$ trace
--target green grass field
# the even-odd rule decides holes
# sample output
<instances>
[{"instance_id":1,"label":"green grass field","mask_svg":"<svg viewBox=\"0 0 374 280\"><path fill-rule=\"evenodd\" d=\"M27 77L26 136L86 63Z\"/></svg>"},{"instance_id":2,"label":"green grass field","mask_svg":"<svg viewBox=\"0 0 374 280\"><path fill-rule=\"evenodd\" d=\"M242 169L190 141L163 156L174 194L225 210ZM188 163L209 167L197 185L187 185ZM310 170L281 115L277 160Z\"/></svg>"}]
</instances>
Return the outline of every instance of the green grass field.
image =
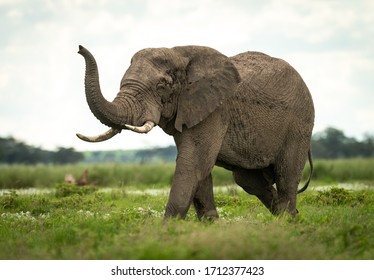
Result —
<instances>
[{"instance_id":1,"label":"green grass field","mask_svg":"<svg viewBox=\"0 0 374 280\"><path fill-rule=\"evenodd\" d=\"M316 161L316 179L308 191L298 196L299 215L294 219L288 216L273 217L255 197L248 195L232 183L231 175L220 169L214 170L215 185L226 186L215 188L215 198L220 217L217 222L198 221L192 208L184 221L177 220L163 221L163 215L174 165L129 166L113 165L81 166L0 166L0 173L0 226L0 259L374 259L374 197L373 160L356 160L352 161ZM85 168L89 169L89 179L99 181L97 186L76 187L62 183L65 172L78 176ZM321 191L315 191L312 186L328 186ZM340 183L345 183L353 189L340 188ZM355 190L357 183L363 187ZM33 188L24 191L20 188Z\"/></svg>"},{"instance_id":2,"label":"green grass field","mask_svg":"<svg viewBox=\"0 0 374 280\"><path fill-rule=\"evenodd\" d=\"M70 173L79 178L86 168L89 172L89 180L95 182L98 186L105 187L129 186L144 187L164 187L170 185L175 167L175 164L169 163L163 164L151 164L147 165L135 164L89 164L67 165L38 165L34 166L24 165L0 165L0 189L18 188L48 188L58 183L63 182L65 174ZM315 160L314 165L314 172L312 185L331 184L342 182L374 182L374 158L372 159ZM213 171L214 185L219 186L235 184L230 172L221 168L215 167ZM304 182L309 174L308 164L304 171Z\"/></svg>"}]
</instances>

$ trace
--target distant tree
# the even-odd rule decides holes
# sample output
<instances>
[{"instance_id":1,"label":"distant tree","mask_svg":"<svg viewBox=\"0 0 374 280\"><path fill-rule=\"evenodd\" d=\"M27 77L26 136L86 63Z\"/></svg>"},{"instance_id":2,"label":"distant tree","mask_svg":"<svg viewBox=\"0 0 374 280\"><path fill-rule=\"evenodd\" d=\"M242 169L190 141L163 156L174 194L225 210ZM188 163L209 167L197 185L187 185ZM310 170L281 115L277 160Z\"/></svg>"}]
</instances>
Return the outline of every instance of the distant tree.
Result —
<instances>
[{"instance_id":1,"label":"distant tree","mask_svg":"<svg viewBox=\"0 0 374 280\"><path fill-rule=\"evenodd\" d=\"M39 149L25 144L17 140L12 137L6 138L0 138L0 162L7 163L16 163L33 164L37 162L42 156Z\"/></svg>"},{"instance_id":2,"label":"distant tree","mask_svg":"<svg viewBox=\"0 0 374 280\"><path fill-rule=\"evenodd\" d=\"M54 153L54 158L53 162L55 163L62 164L72 163L76 163L82 160L83 160L83 156L81 153L77 152L72 148L67 148L59 147L57 151L57 152Z\"/></svg>"},{"instance_id":3,"label":"distant tree","mask_svg":"<svg viewBox=\"0 0 374 280\"><path fill-rule=\"evenodd\" d=\"M140 163L161 162L168 162L175 161L176 157L177 151L175 146L167 146L169 147L162 148L146 149L137 151L135 155L135 156L140 162Z\"/></svg>"},{"instance_id":4,"label":"distant tree","mask_svg":"<svg viewBox=\"0 0 374 280\"><path fill-rule=\"evenodd\" d=\"M345 136L344 132L335 128L329 127L323 131L315 134L312 138L312 146L313 154L315 158L323 158L330 159L341 158L364 157L370 157L374 156L374 137L367 135L362 143L354 138Z\"/></svg>"},{"instance_id":5,"label":"distant tree","mask_svg":"<svg viewBox=\"0 0 374 280\"><path fill-rule=\"evenodd\" d=\"M23 164L52 163L56 163L60 164L67 163L74 163L83 160L83 155L75 151L71 148L59 148L57 152L44 150L38 147L34 147L26 144L13 138L14 137L2 138L0 136L0 163L14 164L18 163Z\"/></svg>"},{"instance_id":6,"label":"distant tree","mask_svg":"<svg viewBox=\"0 0 374 280\"><path fill-rule=\"evenodd\" d=\"M362 149L362 154L366 155L368 157L374 157L374 135L366 134L365 133L362 143L361 151Z\"/></svg>"}]
</instances>

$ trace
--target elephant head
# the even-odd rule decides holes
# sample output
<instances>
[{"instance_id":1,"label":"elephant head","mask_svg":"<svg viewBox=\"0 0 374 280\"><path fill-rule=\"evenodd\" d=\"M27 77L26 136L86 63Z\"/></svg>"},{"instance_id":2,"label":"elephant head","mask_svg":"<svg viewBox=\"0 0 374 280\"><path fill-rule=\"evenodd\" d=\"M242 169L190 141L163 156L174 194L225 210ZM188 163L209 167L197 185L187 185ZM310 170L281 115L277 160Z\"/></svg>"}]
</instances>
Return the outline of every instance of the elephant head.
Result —
<instances>
[{"instance_id":1,"label":"elephant head","mask_svg":"<svg viewBox=\"0 0 374 280\"><path fill-rule=\"evenodd\" d=\"M141 50L133 56L130 66L121 80L119 93L112 102L107 101L103 96L100 89L99 76L96 62L92 54L85 47L79 46L79 52L84 58L86 63L85 86L85 91L88 104L93 114L104 124L110 127L108 131L100 135L92 137L76 134L80 139L91 142L97 142L109 139L125 128L140 133L147 133L157 124L170 134L181 132L185 128L189 128L196 125L216 109L234 90L240 79L239 75L235 67L226 56L211 48L194 46L167 48L153 48Z\"/></svg>"}]
</instances>

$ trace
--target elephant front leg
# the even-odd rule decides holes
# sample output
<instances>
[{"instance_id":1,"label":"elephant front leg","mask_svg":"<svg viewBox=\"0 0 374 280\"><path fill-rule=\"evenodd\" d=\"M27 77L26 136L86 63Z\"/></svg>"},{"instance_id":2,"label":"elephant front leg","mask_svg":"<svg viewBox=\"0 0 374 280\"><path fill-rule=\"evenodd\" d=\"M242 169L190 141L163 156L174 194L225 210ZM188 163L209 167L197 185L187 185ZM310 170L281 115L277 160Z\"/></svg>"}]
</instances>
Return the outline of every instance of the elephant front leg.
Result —
<instances>
[{"instance_id":1,"label":"elephant front leg","mask_svg":"<svg viewBox=\"0 0 374 280\"><path fill-rule=\"evenodd\" d=\"M209 167L208 175L203 175L197 165L192 165L196 167L191 168L185 167L191 165L186 163L184 159L178 156L177 164L167 205L165 211L165 218L176 217L184 219L186 216L190 206L193 202L199 219L205 218L214 219L218 218L218 215L214 201L211 171L214 165L213 163ZM203 179L200 179L202 175Z\"/></svg>"},{"instance_id":2,"label":"elephant front leg","mask_svg":"<svg viewBox=\"0 0 374 280\"><path fill-rule=\"evenodd\" d=\"M191 204L197 188L198 182L195 174L196 172L189 162L182 157L178 156L177 160L176 169L173 179L168 201L165 210L165 218L173 217L177 217L183 219L186 217L188 211Z\"/></svg>"},{"instance_id":3,"label":"elephant front leg","mask_svg":"<svg viewBox=\"0 0 374 280\"><path fill-rule=\"evenodd\" d=\"M213 190L212 176L210 173L206 178L199 182L193 201L196 211L199 220L206 218L212 220L219 218L214 201Z\"/></svg>"},{"instance_id":4,"label":"elephant front leg","mask_svg":"<svg viewBox=\"0 0 374 280\"><path fill-rule=\"evenodd\" d=\"M174 139L177 146L178 154L176 162L176 167L168 202L165 211L165 218L174 217L185 218L190 206L193 202L199 218L204 216L217 218L218 216L215 206L213 196L213 187L212 183L211 172L214 166L222 144L228 124L223 122L219 111L215 111L206 119L197 125L190 128L184 128L183 132L174 135Z\"/></svg>"},{"instance_id":5,"label":"elephant front leg","mask_svg":"<svg viewBox=\"0 0 374 280\"><path fill-rule=\"evenodd\" d=\"M218 218L213 195L213 188L211 172L214 165L214 160L209 161L203 160L198 157L194 157L191 159L187 159L180 155L178 155L175 174L173 178L172 185L165 211L165 218L176 217L184 219L193 201L199 219L204 217L211 218Z\"/></svg>"}]
</instances>

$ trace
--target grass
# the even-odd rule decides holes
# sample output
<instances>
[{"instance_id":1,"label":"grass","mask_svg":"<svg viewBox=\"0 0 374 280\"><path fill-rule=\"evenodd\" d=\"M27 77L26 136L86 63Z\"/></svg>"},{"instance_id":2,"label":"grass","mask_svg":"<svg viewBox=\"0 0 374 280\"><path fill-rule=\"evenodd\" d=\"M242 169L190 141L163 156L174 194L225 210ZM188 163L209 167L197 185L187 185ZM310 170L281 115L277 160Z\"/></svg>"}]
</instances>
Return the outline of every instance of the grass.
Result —
<instances>
[{"instance_id":1,"label":"grass","mask_svg":"<svg viewBox=\"0 0 374 280\"><path fill-rule=\"evenodd\" d=\"M170 163L164 164L150 164L146 165L136 164L103 164L91 165L87 164L69 165L38 165L34 166L20 165L0 165L0 189L15 188L48 188L58 183L63 182L65 174L71 173L78 179L86 168L89 172L89 180L102 187L125 186L132 185L140 188L147 187L164 187L170 185L176 164ZM340 182L374 182L374 158L370 159L318 160L314 161L314 172L312 184L332 184ZM230 172L221 168L215 167L213 171L214 184L219 186L235 184ZM307 164L304 173L303 179L305 182L309 174L309 168Z\"/></svg>"},{"instance_id":2,"label":"grass","mask_svg":"<svg viewBox=\"0 0 374 280\"><path fill-rule=\"evenodd\" d=\"M136 186L147 185L165 185L170 184L173 174L174 168L174 164L152 164L148 165L132 164L103 164L95 165L80 164L76 165L38 165L34 166L24 165L0 165L0 189L9 188L47 188L56 184L64 181L65 174L71 174L79 179L83 172L86 168L89 172L89 180L101 186L136 185Z\"/></svg>"},{"instance_id":3,"label":"grass","mask_svg":"<svg viewBox=\"0 0 374 280\"><path fill-rule=\"evenodd\" d=\"M133 194L130 188L125 186L111 189L87 186L82 188L58 183L52 188L52 192L44 194L20 195L13 189L0 197L0 259L374 259L374 189L351 191L335 188L323 191L310 191L299 196L298 207L300 213L295 220L288 216L276 217L272 216L255 197L246 194L232 185L225 192L218 188L215 194L220 219L214 222L198 221L192 208L185 221L173 220L164 223L162 216L168 195Z\"/></svg>"},{"instance_id":4,"label":"grass","mask_svg":"<svg viewBox=\"0 0 374 280\"><path fill-rule=\"evenodd\" d=\"M99 165L74 165L0 166L0 259L354 259L374 259L374 159L356 159L351 160L316 160L312 186L324 185L330 187L320 191L310 190L298 196L299 215L293 220L289 216L273 217L255 197L248 195L234 185L231 174L221 168L215 168L213 174L215 185L226 186L226 191L215 187L215 199L220 217L217 222L198 221L192 208L185 220L162 221L168 192L174 169L174 164L144 165L103 164ZM98 183L94 186L77 187L63 183L65 174L71 173L78 178L86 168L89 172L89 180ZM355 189L355 182L369 187L365 189L348 190L336 187L342 183L350 183ZM33 192L22 194L24 188L32 188ZM304 172L304 181L308 175L308 166Z\"/></svg>"},{"instance_id":5,"label":"grass","mask_svg":"<svg viewBox=\"0 0 374 280\"><path fill-rule=\"evenodd\" d=\"M318 181L323 181L329 184L339 182L366 181L374 181L374 158L365 159L361 158L354 159L349 159L327 160L316 160L314 166L314 171L313 180ZM308 176L303 176L306 178Z\"/></svg>"}]
</instances>

